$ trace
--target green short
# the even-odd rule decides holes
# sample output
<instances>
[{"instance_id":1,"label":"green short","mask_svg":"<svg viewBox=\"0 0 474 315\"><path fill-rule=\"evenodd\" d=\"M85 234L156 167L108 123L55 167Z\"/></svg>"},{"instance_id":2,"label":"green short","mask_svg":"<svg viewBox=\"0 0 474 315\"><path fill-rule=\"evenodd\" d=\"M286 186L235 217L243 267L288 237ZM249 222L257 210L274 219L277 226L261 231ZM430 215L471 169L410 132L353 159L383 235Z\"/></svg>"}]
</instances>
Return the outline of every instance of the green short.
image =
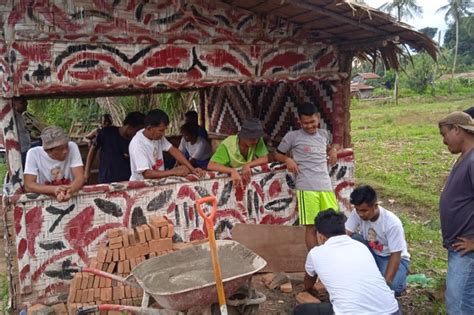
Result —
<instances>
[{"instance_id":1,"label":"green short","mask_svg":"<svg viewBox=\"0 0 474 315\"><path fill-rule=\"evenodd\" d=\"M331 208L337 211L339 208L337 200L334 192L324 191L300 191L296 190L298 207L299 215L299 225L311 225L315 223L315 218L319 212L327 209Z\"/></svg>"}]
</instances>

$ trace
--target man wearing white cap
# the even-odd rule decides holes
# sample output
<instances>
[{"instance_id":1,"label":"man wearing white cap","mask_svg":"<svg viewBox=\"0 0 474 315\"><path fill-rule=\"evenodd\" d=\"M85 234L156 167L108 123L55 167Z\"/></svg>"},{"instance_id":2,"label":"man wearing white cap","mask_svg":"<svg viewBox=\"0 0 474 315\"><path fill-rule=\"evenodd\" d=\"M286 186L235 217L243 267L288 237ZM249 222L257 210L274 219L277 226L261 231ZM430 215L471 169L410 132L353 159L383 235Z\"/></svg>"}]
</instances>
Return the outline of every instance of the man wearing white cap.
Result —
<instances>
[{"instance_id":1,"label":"man wearing white cap","mask_svg":"<svg viewBox=\"0 0 474 315\"><path fill-rule=\"evenodd\" d=\"M35 147L29 150L27 154L24 175L25 188L27 192L54 195L58 201L68 201L71 197L71 195L81 189L84 183L84 175L83 164L78 146L73 142L69 141L69 137L65 133L63 129L55 126L45 128L42 132L41 137L43 143L42 147Z\"/></svg>"},{"instance_id":2,"label":"man wearing white cap","mask_svg":"<svg viewBox=\"0 0 474 315\"><path fill-rule=\"evenodd\" d=\"M451 315L463 315L474 314L474 120L466 113L458 111L450 114L439 121L439 127L444 143L452 154L460 154L447 180L441 195L439 204L443 245L448 251L448 267L445 296L447 312Z\"/></svg>"}]
</instances>

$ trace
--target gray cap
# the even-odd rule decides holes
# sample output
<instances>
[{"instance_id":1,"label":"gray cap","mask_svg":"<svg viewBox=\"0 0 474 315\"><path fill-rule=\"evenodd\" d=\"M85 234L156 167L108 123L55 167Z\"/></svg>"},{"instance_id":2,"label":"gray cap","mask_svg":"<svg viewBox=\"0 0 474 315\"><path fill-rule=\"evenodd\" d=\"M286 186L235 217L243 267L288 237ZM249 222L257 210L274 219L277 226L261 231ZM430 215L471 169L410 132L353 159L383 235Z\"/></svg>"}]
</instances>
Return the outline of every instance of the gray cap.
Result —
<instances>
[{"instance_id":1,"label":"gray cap","mask_svg":"<svg viewBox=\"0 0 474 315\"><path fill-rule=\"evenodd\" d=\"M240 138L251 139L257 139L263 136L264 135L264 131L262 126L260 120L256 118L249 118L244 121L238 134L239 139Z\"/></svg>"},{"instance_id":2,"label":"gray cap","mask_svg":"<svg viewBox=\"0 0 474 315\"><path fill-rule=\"evenodd\" d=\"M69 138L66 134L62 128L55 126L50 126L45 128L44 128L41 134L42 143L44 150L48 150L65 144L69 142Z\"/></svg>"}]
</instances>

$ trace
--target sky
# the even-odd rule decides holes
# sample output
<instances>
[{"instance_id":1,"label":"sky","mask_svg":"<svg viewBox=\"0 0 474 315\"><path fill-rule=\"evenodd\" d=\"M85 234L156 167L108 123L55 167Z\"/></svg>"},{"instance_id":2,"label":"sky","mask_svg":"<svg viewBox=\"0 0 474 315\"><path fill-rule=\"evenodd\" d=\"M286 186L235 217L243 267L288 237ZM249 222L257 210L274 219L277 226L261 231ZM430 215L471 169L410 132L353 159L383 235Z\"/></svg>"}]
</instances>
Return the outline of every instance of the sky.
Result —
<instances>
[{"instance_id":1,"label":"sky","mask_svg":"<svg viewBox=\"0 0 474 315\"><path fill-rule=\"evenodd\" d=\"M416 29L420 29L426 27L435 27L443 31L442 37L447 28L444 18L444 13L436 13L437 10L448 3L448 0L418 0L417 4L423 8L423 15L420 17L416 17L412 20L404 20L402 21L412 26ZM377 8L384 4L388 2L388 0L365 0L366 4L372 7Z\"/></svg>"}]
</instances>

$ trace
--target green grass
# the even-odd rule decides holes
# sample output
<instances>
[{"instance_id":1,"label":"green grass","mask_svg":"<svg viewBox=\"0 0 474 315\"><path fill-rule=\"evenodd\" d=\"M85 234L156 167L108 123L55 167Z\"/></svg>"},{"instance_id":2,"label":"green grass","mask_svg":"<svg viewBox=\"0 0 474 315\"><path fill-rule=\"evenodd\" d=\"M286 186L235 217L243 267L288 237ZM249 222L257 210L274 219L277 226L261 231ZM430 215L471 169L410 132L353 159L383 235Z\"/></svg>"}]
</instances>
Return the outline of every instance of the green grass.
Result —
<instances>
[{"instance_id":1,"label":"green grass","mask_svg":"<svg viewBox=\"0 0 474 315\"><path fill-rule=\"evenodd\" d=\"M445 97L416 97L401 99L398 107L389 101L373 102L354 101L351 108L352 130L351 134L356 156L356 179L359 184L370 184L376 188L384 202L384 206L397 212L403 222L411 256L410 272L414 274L421 273L432 279L426 288L421 289L413 288L412 296L407 297L408 301L403 302L404 306L412 311L426 313L445 313L442 298L442 289L445 279L447 267L447 255L442 243L438 210L439 195L456 157L450 154L443 144L437 124L438 120L454 110L463 110L473 105L474 94ZM391 199L391 204L386 203Z\"/></svg>"},{"instance_id":2,"label":"green grass","mask_svg":"<svg viewBox=\"0 0 474 315\"><path fill-rule=\"evenodd\" d=\"M7 313L8 299L9 295L8 288L8 280L5 274L0 274L0 311L3 315Z\"/></svg>"}]
</instances>

